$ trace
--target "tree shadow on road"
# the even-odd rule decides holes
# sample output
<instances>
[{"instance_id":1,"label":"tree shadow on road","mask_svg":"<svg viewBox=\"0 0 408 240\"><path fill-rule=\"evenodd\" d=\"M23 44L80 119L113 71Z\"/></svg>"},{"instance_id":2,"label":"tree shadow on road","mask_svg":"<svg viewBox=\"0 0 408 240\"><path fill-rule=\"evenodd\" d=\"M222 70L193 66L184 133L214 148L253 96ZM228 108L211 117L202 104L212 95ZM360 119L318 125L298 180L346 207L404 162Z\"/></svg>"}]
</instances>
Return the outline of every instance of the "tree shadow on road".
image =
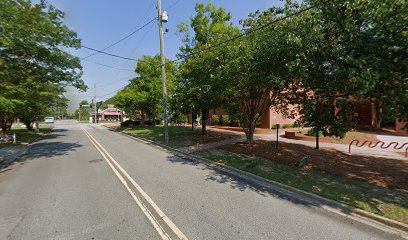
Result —
<instances>
[{"instance_id":1,"label":"tree shadow on road","mask_svg":"<svg viewBox=\"0 0 408 240\"><path fill-rule=\"evenodd\" d=\"M69 130L60 128L58 129L52 129L52 133L54 133L59 132L57 133L66 132Z\"/></svg>"},{"instance_id":2,"label":"tree shadow on road","mask_svg":"<svg viewBox=\"0 0 408 240\"><path fill-rule=\"evenodd\" d=\"M23 154L19 156L13 156L11 158L0 163L0 173L9 170L8 168L15 164L23 165L28 161L37 160L43 158L49 158L57 156L66 155L70 152L74 151L78 148L84 146L76 142L69 143L69 142L56 141L48 142L47 140L55 139L66 135L62 134L50 134L45 136L41 142L35 143L28 147L27 151Z\"/></svg>"},{"instance_id":3,"label":"tree shadow on road","mask_svg":"<svg viewBox=\"0 0 408 240\"><path fill-rule=\"evenodd\" d=\"M227 168L223 168L206 162L201 162L181 154L175 154L167 158L170 162L178 164L195 166L197 170L207 171L203 174L196 174L199 176L204 176L204 181L211 181L229 186L230 188L242 191L252 191L264 197L272 197L288 201L294 204L314 209L314 212L319 212L323 214L329 213L323 209L329 207L346 214L351 214L351 208L329 201L323 201L318 198L308 196L300 191L291 189L281 185L270 182L260 181L256 178L249 178L238 172ZM363 192L352 194L340 191L339 196L333 195L334 198L347 196L352 201L357 203L364 202L371 208L371 211L381 214L382 210L378 208L382 206L377 195L381 195L381 202L389 204L398 204L395 206L403 206L406 202L402 196L407 195L403 192L398 194L395 192L390 191L385 188L375 186L376 188L367 187L368 193ZM327 189L334 188L349 188L349 185L341 186L337 184L330 185ZM303 181L295 176L290 181ZM402 222L404 218L399 217ZM381 191L379 194L375 191Z\"/></svg>"},{"instance_id":4,"label":"tree shadow on road","mask_svg":"<svg viewBox=\"0 0 408 240\"><path fill-rule=\"evenodd\" d=\"M174 154L168 157L168 161L178 164L195 166L197 170L206 171L210 172L204 175L204 180L216 182L222 184L227 184L230 188L238 190L243 192L248 190L253 191L264 197L269 197L271 196L289 201L295 204L298 204L309 207L315 207L319 206L319 202L312 199L305 200L297 197L296 194L293 194L279 186L266 186L262 183L258 181L254 180L250 180L246 178L242 175L235 173L228 169L221 168L217 166L207 163L205 163L181 154Z\"/></svg>"}]
</instances>

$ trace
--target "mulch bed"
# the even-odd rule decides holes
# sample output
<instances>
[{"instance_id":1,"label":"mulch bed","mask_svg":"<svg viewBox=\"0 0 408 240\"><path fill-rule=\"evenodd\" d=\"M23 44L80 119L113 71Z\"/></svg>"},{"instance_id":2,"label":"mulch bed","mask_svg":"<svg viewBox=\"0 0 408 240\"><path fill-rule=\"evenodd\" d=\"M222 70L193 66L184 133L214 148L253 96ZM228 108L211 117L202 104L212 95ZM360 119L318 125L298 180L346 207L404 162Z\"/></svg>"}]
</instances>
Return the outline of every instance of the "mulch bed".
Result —
<instances>
[{"instance_id":1,"label":"mulch bed","mask_svg":"<svg viewBox=\"0 0 408 240\"><path fill-rule=\"evenodd\" d=\"M279 151L276 153L274 143L266 141L258 140L252 146L245 143L239 143L226 145L219 148L228 151L271 160L280 163L292 166L298 166L301 159L308 154L310 161L303 168L310 169L332 175L345 177L356 180L360 180L372 183L379 186L388 188L408 190L408 161L372 157L356 156L351 156L332 149L323 149L317 150L311 147L297 144L279 142Z\"/></svg>"},{"instance_id":2,"label":"mulch bed","mask_svg":"<svg viewBox=\"0 0 408 240\"><path fill-rule=\"evenodd\" d=\"M320 137L320 141L323 142L333 143L342 144L349 144L354 140L358 140L360 144L364 142L365 141L369 141L375 143L379 141L375 133L369 132L350 132L346 134L346 135L343 139L339 138L331 137ZM296 135L304 138L300 140L310 141L314 142L316 141L314 136L309 136L302 134L297 133Z\"/></svg>"},{"instance_id":3,"label":"mulch bed","mask_svg":"<svg viewBox=\"0 0 408 240\"><path fill-rule=\"evenodd\" d=\"M244 132L243 128L239 127L224 126L212 125L214 126L210 126L209 129L223 130L240 133L244 133ZM257 134L271 134L276 133L276 130L270 129L260 128L256 128L254 133Z\"/></svg>"}]
</instances>

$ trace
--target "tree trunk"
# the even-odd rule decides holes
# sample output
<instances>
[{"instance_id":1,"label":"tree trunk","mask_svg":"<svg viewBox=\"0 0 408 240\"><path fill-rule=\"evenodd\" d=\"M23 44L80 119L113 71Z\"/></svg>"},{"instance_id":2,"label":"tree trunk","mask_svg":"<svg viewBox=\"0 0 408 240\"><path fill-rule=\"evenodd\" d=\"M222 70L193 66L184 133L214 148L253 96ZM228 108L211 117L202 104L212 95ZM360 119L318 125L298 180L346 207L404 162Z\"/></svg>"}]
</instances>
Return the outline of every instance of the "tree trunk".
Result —
<instances>
[{"instance_id":1,"label":"tree trunk","mask_svg":"<svg viewBox=\"0 0 408 240\"><path fill-rule=\"evenodd\" d=\"M32 121L23 121L23 122L26 126L27 130L31 132L32 131L33 131Z\"/></svg>"},{"instance_id":2,"label":"tree trunk","mask_svg":"<svg viewBox=\"0 0 408 240\"><path fill-rule=\"evenodd\" d=\"M377 113L376 121L376 128L379 129L381 128L382 116L382 103L381 101L377 101L376 106L376 115Z\"/></svg>"},{"instance_id":3,"label":"tree trunk","mask_svg":"<svg viewBox=\"0 0 408 240\"><path fill-rule=\"evenodd\" d=\"M152 126L155 127L156 127L156 115L154 112L152 115Z\"/></svg>"},{"instance_id":4,"label":"tree trunk","mask_svg":"<svg viewBox=\"0 0 408 240\"><path fill-rule=\"evenodd\" d=\"M192 112L191 117L191 122L192 126L191 124L192 130L194 130L194 120L193 115L194 115Z\"/></svg>"},{"instance_id":5,"label":"tree trunk","mask_svg":"<svg viewBox=\"0 0 408 240\"><path fill-rule=\"evenodd\" d=\"M246 136L246 141L247 139L248 144L253 144L254 142L254 134L255 128L252 123L251 123L249 127L247 128L245 132Z\"/></svg>"},{"instance_id":6,"label":"tree trunk","mask_svg":"<svg viewBox=\"0 0 408 240\"><path fill-rule=\"evenodd\" d=\"M2 131L2 135L8 135L9 129L8 131L9 128L7 126L3 125L1 127Z\"/></svg>"},{"instance_id":7,"label":"tree trunk","mask_svg":"<svg viewBox=\"0 0 408 240\"><path fill-rule=\"evenodd\" d=\"M0 123L1 124L2 134L3 135L8 135L11 129L11 128L13 121L14 118L11 116L6 114L3 118Z\"/></svg>"},{"instance_id":8,"label":"tree trunk","mask_svg":"<svg viewBox=\"0 0 408 240\"><path fill-rule=\"evenodd\" d=\"M201 115L202 123L202 135L206 135L207 133L207 129L206 129L208 121L209 111L209 109L203 109L202 112L202 117Z\"/></svg>"},{"instance_id":9,"label":"tree trunk","mask_svg":"<svg viewBox=\"0 0 408 240\"><path fill-rule=\"evenodd\" d=\"M317 128L316 131L316 145L315 149L319 149L319 134L320 128Z\"/></svg>"}]
</instances>

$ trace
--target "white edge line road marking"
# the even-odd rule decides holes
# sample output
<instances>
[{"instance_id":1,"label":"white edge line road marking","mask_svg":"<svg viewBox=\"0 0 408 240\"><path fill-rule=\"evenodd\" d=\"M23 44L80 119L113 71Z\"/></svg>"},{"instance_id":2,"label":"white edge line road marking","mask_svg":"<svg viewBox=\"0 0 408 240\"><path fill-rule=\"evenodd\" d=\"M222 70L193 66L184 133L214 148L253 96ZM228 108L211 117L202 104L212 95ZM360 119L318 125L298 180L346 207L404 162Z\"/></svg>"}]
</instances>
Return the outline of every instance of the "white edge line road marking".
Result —
<instances>
[{"instance_id":1,"label":"white edge line road marking","mask_svg":"<svg viewBox=\"0 0 408 240\"><path fill-rule=\"evenodd\" d=\"M133 191L128 187L127 183L116 169L109 160L111 160L116 166L125 176L139 192L143 197L154 209L157 213L169 227L180 239L185 240L189 240L181 231L163 212L151 198L147 194L136 182L114 159L107 151L107 150L100 145L87 131L82 128L81 129L87 136L93 144L102 155L112 169L127 189L138 204L139 206L155 227L157 231L159 232L163 239L168 239L170 238L163 238L162 233L163 233L168 237L168 236L160 225L155 219L148 209L139 201ZM155 226L158 225L159 229Z\"/></svg>"}]
</instances>

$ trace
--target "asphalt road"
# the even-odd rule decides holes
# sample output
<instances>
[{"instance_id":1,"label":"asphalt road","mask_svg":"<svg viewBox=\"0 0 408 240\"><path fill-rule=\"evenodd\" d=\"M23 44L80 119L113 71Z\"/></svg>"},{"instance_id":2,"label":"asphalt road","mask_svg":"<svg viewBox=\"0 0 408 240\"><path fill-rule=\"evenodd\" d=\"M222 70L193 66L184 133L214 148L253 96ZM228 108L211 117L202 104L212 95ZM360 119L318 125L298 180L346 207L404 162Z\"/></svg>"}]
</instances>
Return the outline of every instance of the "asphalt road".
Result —
<instances>
[{"instance_id":1,"label":"asphalt road","mask_svg":"<svg viewBox=\"0 0 408 240\"><path fill-rule=\"evenodd\" d=\"M270 190L263 189L238 179L153 146L139 142L99 126L64 121L56 124L55 130L42 141L33 145L22 159L6 168L0 169L0 239L177 239L181 238L196 239L369 239L399 239L400 237L348 218L327 211L321 208Z\"/></svg>"}]
</instances>

